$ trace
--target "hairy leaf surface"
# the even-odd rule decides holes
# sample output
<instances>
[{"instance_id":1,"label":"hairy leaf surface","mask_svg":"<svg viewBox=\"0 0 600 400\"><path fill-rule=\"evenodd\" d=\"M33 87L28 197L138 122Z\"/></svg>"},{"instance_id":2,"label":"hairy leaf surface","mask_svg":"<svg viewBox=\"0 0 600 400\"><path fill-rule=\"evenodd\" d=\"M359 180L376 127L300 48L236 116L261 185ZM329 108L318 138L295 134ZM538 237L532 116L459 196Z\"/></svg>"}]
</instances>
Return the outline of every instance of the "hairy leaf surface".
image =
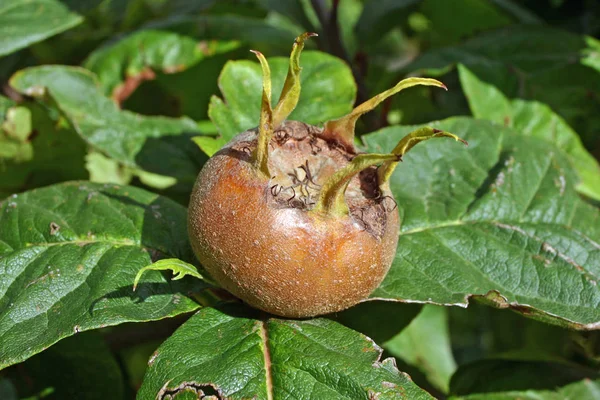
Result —
<instances>
[{"instance_id":1,"label":"hairy leaf surface","mask_svg":"<svg viewBox=\"0 0 600 400\"><path fill-rule=\"evenodd\" d=\"M0 204L0 296L0 368L19 362L43 350L59 340L78 332L127 322L156 320L197 309L199 305L188 298L185 286L172 282L156 271L149 271L133 294L133 280L139 270L152 263L152 259L167 256L194 261L185 230L186 220L185 209L169 200L137 188L94 184L86 182L70 182L11 196ZM195 286L187 289L201 290L204 286L200 280L194 280Z\"/></svg>"},{"instance_id":2,"label":"hairy leaf surface","mask_svg":"<svg viewBox=\"0 0 600 400\"><path fill-rule=\"evenodd\" d=\"M216 394L229 399L272 399L285 398L340 399L433 399L428 394L417 387L408 376L397 370L393 359L380 360L382 350L365 336L326 319L300 321L269 318L265 320L251 318L240 308L232 308L222 311L206 307L191 318L152 355L138 398L145 399L157 398L168 393L175 398L184 398L186 391L205 395Z\"/></svg>"},{"instance_id":3,"label":"hairy leaf surface","mask_svg":"<svg viewBox=\"0 0 600 400\"><path fill-rule=\"evenodd\" d=\"M429 126L458 134L470 142L467 150L450 141L439 141L416 147L404 160L391 180L391 187L397 200L403 225L395 260L387 277L371 297L430 303L467 306L470 296L476 296L497 307L513 309L528 316L577 329L597 329L600 325L600 290L597 285L600 274L600 211L581 200L574 189L578 179L564 152L547 142L534 137L527 137L492 123L468 118L451 118ZM387 151L414 127L392 127L367 136L366 140L371 151Z\"/></svg>"}]
</instances>

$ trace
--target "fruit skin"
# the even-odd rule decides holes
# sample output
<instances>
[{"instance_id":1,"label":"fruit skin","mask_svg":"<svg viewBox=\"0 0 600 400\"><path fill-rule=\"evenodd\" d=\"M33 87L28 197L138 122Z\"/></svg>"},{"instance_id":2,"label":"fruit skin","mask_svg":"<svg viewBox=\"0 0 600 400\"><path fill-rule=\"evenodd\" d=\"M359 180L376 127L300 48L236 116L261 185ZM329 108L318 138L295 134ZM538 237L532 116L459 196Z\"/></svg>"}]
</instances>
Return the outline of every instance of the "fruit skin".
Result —
<instances>
[{"instance_id":1,"label":"fruit skin","mask_svg":"<svg viewBox=\"0 0 600 400\"><path fill-rule=\"evenodd\" d=\"M383 199L390 197L389 189L383 189L374 200L359 196L346 197L351 213L343 216L329 215L273 202L272 182L258 171L251 161L251 155L256 145L256 131L247 131L237 136L205 164L196 181L189 206L188 229L193 250L208 273L227 290L252 306L280 316L296 318L309 317L343 310L365 299L381 282L392 264L398 240L400 223L397 208L386 208ZM377 229L371 229L359 219L359 207L375 212L379 219ZM349 186L360 194L361 178L355 177ZM325 153L332 154L341 150L330 148ZM291 153L303 157L295 147ZM318 183L322 183L327 176L320 176ZM308 127L308 131L320 131L315 127ZM295 122L287 121L286 126L294 126ZM270 142L276 146L276 138Z\"/></svg>"}]
</instances>

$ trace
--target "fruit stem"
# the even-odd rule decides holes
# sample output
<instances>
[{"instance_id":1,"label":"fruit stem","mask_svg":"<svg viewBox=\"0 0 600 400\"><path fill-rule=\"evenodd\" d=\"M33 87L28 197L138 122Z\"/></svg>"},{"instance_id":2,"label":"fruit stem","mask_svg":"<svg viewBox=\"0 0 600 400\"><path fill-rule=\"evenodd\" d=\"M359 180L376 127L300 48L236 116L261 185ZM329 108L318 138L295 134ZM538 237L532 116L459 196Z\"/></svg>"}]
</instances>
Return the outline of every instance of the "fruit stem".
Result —
<instances>
[{"instance_id":1,"label":"fruit stem","mask_svg":"<svg viewBox=\"0 0 600 400\"><path fill-rule=\"evenodd\" d=\"M311 37L319 36L315 33L306 32L296 38L292 48L289 63L289 68L280 97L279 101L273 112L273 126L278 127L291 113L295 108L299 100L301 88L300 77L301 68L299 64L300 55L304 47L305 40Z\"/></svg>"},{"instance_id":2,"label":"fruit stem","mask_svg":"<svg viewBox=\"0 0 600 400\"><path fill-rule=\"evenodd\" d=\"M410 133L403 138L399 142L391 153L396 155L398 159L390 161L387 161L378 168L378 181L380 187L388 182L392 174L404 155L417 144L423 141L434 138L443 137L449 137L461 142L467 146L469 145L466 141L451 133L429 127L422 127Z\"/></svg>"},{"instance_id":3,"label":"fruit stem","mask_svg":"<svg viewBox=\"0 0 600 400\"><path fill-rule=\"evenodd\" d=\"M418 85L434 86L443 88L447 90L446 86L442 83L434 79L426 78L408 78L401 81L392 88L385 91L375 96L354 108L352 112L338 119L326 122L322 135L326 139L336 140L349 151L354 148L355 126L356 122L360 116L372 110L387 98L407 88Z\"/></svg>"},{"instance_id":4,"label":"fruit stem","mask_svg":"<svg viewBox=\"0 0 600 400\"><path fill-rule=\"evenodd\" d=\"M268 166L268 146L273 134L273 112L271 108L271 80L269 64L262 53L258 51L251 50L257 57L261 65L263 76L263 87L259 127L258 140L257 147L253 155L254 163L258 170L266 176L270 177Z\"/></svg>"},{"instance_id":5,"label":"fruit stem","mask_svg":"<svg viewBox=\"0 0 600 400\"><path fill-rule=\"evenodd\" d=\"M393 154L361 154L354 157L350 163L333 174L324 184L322 188L317 202L313 211L331 216L341 216L349 214L349 209L345 199L345 193L349 183L354 176L361 171L371 166L387 162L397 161L400 156Z\"/></svg>"}]
</instances>

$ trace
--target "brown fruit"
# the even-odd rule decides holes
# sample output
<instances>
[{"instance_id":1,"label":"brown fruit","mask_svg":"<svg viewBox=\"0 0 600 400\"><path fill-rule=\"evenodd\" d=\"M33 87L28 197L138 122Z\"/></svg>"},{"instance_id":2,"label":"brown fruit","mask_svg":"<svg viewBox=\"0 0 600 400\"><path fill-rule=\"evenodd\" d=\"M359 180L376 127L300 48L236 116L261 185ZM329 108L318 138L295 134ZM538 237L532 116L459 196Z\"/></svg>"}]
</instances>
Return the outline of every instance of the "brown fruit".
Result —
<instances>
[{"instance_id":1,"label":"brown fruit","mask_svg":"<svg viewBox=\"0 0 600 400\"><path fill-rule=\"evenodd\" d=\"M321 128L285 119L296 105L300 91L298 62L303 43L312 34L305 34L296 39L290 60L290 67L280 102L273 110L270 104L270 74L267 62L261 54L257 53L264 75L262 110L259 128L241 133L207 162L198 176L190 201L188 228L193 249L205 269L224 288L254 307L285 317L308 317L343 310L365 299L380 284L390 267L396 250L400 223L397 208L387 182L391 173L404 153L417 143L428 138L454 135L429 128L422 128L405 137L391 154L358 154L353 144L354 125L359 116L369 111L386 98L404 88L420 84L444 86L431 79L413 78L400 82L397 86L362 104L347 116L327 123Z\"/></svg>"}]
</instances>

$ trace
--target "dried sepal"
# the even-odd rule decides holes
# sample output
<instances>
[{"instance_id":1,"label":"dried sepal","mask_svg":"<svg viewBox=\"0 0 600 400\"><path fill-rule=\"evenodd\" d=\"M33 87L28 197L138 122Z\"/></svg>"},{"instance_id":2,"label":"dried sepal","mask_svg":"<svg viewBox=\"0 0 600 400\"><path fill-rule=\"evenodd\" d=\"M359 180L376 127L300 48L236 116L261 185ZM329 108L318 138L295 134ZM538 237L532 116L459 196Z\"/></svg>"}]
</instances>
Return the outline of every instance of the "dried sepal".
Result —
<instances>
[{"instance_id":1,"label":"dried sepal","mask_svg":"<svg viewBox=\"0 0 600 400\"><path fill-rule=\"evenodd\" d=\"M349 150L354 148L355 125L359 117L372 110L389 97L403 90L413 86L421 85L441 87L447 90L446 86L442 83L434 79L426 78L408 78L399 82L396 86L381 93L366 101L353 109L353 111L345 116L335 120L329 121L325 124L323 135L324 138L336 141Z\"/></svg>"},{"instance_id":2,"label":"dried sepal","mask_svg":"<svg viewBox=\"0 0 600 400\"><path fill-rule=\"evenodd\" d=\"M273 125L273 112L271 106L271 78L269 65L263 54L259 51L251 50L257 57L261 65L263 76L263 90L262 95L258 139L258 144L254 156L254 161L258 170L268 177L269 176L268 161L268 146L274 132Z\"/></svg>"},{"instance_id":3,"label":"dried sepal","mask_svg":"<svg viewBox=\"0 0 600 400\"><path fill-rule=\"evenodd\" d=\"M392 153L398 156L397 160L388 161L384 163L378 169L378 181L380 186L388 182L398 163L407 152L420 142L434 138L449 137L461 142L466 145L469 145L466 141L451 133L429 127L422 127L410 133L400 140L392 151Z\"/></svg>"},{"instance_id":4,"label":"dried sepal","mask_svg":"<svg viewBox=\"0 0 600 400\"><path fill-rule=\"evenodd\" d=\"M313 211L332 216L341 216L349 214L349 209L345 199L345 192L352 178L361 171L369 167L386 162L397 161L399 157L394 154L359 154L353 158L349 164L339 170L326 180L320 192L318 200Z\"/></svg>"},{"instance_id":5,"label":"dried sepal","mask_svg":"<svg viewBox=\"0 0 600 400\"><path fill-rule=\"evenodd\" d=\"M306 32L296 38L290 56L288 73L278 103L274 109L273 114L273 126L278 127L291 113L295 108L299 99L301 90L300 77L301 68L299 64L300 55L304 47L304 43L308 38L319 35L315 33Z\"/></svg>"}]
</instances>

